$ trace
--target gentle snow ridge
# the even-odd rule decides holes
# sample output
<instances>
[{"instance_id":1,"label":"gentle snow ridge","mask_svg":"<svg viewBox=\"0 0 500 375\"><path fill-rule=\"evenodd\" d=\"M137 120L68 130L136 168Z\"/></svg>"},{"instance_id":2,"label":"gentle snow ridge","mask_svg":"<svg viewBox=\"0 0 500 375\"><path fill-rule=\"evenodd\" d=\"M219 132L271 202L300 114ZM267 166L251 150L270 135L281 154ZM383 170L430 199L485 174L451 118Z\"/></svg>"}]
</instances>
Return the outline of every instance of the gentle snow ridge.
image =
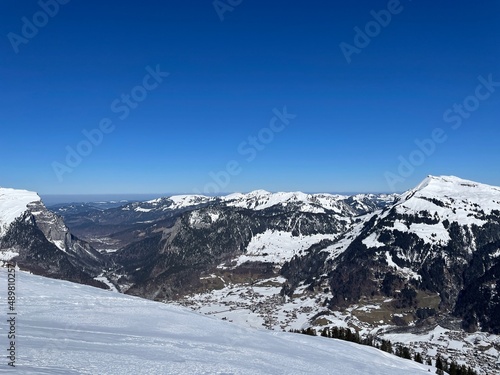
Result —
<instances>
[{"instance_id":1,"label":"gentle snow ridge","mask_svg":"<svg viewBox=\"0 0 500 375\"><path fill-rule=\"evenodd\" d=\"M319 213L323 213L325 209L333 210L340 214L341 211L338 207L338 203L341 199L345 199L345 196L328 194L308 194L300 192L283 192L271 193L264 190L258 190L245 194L232 194L221 198L228 206L241 207L256 210L263 210L280 204L285 205L292 203L301 205L301 211L306 212Z\"/></svg>"},{"instance_id":2,"label":"gentle snow ridge","mask_svg":"<svg viewBox=\"0 0 500 375\"><path fill-rule=\"evenodd\" d=\"M308 194L300 192L281 192L273 193L263 190L256 190L249 193L235 193L224 196L212 197L200 195L178 195L150 200L145 202L137 202L123 207L122 210L134 210L138 212L144 212L174 210L186 208L214 202L219 202L229 207L237 207L255 210L262 210L279 205L286 206L291 204L301 212L318 213L325 213L327 209L341 215L347 209L343 200L347 199L348 196L328 194Z\"/></svg>"},{"instance_id":3,"label":"gentle snow ridge","mask_svg":"<svg viewBox=\"0 0 500 375\"><path fill-rule=\"evenodd\" d=\"M370 347L325 338L280 332L273 332L244 328L231 323L197 314L186 309L58 280L49 279L16 271L19 293L17 301L16 371L23 374L63 374L67 375L86 374L92 375L107 374L174 374L178 375L207 374L313 374L387 375L412 374L429 374L428 369L434 374L435 369L382 352ZM5 291L7 277L5 268L0 268L0 287ZM8 371L5 356L1 371Z\"/></svg>"}]
</instances>

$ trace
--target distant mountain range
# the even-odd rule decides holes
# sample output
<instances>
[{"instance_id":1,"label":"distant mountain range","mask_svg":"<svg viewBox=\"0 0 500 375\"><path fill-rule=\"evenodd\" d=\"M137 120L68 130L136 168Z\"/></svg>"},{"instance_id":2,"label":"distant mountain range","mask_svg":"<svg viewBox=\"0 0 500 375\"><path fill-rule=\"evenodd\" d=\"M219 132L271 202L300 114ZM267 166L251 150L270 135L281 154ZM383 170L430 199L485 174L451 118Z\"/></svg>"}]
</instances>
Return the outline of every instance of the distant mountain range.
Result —
<instances>
[{"instance_id":1,"label":"distant mountain range","mask_svg":"<svg viewBox=\"0 0 500 375\"><path fill-rule=\"evenodd\" d=\"M17 262L23 268L49 276L114 288L122 292L161 301L176 301L200 310L207 306L237 320L239 308L254 314L267 328L282 329L341 324L351 325L365 333L432 329L439 326L465 333L479 331L500 335L500 188L448 176L429 176L415 188L400 195L361 194L352 196L324 194L254 192L217 197L194 195L173 196L108 208L87 204L59 205L48 211L35 193L0 188L0 257Z\"/></svg>"}]
</instances>

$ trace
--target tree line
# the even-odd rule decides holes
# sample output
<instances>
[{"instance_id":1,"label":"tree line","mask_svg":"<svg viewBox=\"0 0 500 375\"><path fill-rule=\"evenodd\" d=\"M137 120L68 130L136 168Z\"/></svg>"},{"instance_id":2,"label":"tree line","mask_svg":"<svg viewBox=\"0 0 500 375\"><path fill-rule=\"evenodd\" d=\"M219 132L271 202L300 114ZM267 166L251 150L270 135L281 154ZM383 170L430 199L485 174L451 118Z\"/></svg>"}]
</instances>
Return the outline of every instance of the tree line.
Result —
<instances>
[{"instance_id":1,"label":"tree line","mask_svg":"<svg viewBox=\"0 0 500 375\"><path fill-rule=\"evenodd\" d=\"M364 345L371 346L405 359L412 360L423 364L424 360L421 354L417 352L413 355L408 347L401 345L396 345L394 348L390 341L369 336L362 338L359 333L348 328L338 327L327 328L327 327L322 330L320 335L323 337L338 339ZM459 365L454 360L450 363L445 359L438 355L435 360L436 374L440 375L446 373L450 375L479 375L476 371L469 366ZM309 328L300 330L290 330L290 332L304 334L312 336L317 336L317 331L310 327ZM427 357L426 364L432 367L432 359Z\"/></svg>"}]
</instances>

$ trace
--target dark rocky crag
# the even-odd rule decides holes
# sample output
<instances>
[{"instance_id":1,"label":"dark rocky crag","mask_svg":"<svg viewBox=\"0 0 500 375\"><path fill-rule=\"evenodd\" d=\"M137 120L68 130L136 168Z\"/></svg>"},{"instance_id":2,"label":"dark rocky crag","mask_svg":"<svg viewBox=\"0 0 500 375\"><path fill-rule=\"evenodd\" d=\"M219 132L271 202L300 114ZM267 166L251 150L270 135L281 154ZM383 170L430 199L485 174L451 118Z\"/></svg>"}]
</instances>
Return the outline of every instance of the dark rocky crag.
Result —
<instances>
[{"instance_id":1,"label":"dark rocky crag","mask_svg":"<svg viewBox=\"0 0 500 375\"><path fill-rule=\"evenodd\" d=\"M80 240L72 234L63 222L62 218L47 210L41 201L36 201L29 204L26 211L11 224L0 239L0 251L6 250L19 254L9 261L15 263L22 269L45 276L67 280L108 289L106 285L94 279L97 276L110 266L109 260L85 242Z\"/></svg>"}]
</instances>

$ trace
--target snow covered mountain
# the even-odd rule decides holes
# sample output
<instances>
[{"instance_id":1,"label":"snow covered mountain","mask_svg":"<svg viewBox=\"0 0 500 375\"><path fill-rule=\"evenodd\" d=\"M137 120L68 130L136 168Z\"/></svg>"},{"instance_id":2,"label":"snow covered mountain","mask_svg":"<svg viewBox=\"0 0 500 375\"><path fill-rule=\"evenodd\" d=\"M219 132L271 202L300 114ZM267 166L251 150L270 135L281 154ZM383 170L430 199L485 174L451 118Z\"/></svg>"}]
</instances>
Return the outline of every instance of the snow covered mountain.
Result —
<instances>
[{"instance_id":1,"label":"snow covered mountain","mask_svg":"<svg viewBox=\"0 0 500 375\"><path fill-rule=\"evenodd\" d=\"M277 333L240 327L234 324L203 316L179 307L171 306L59 280L55 280L16 271L16 283L20 286L16 306L16 332L14 340L15 369L8 370L6 361L12 361L3 356L4 365L0 371L17 371L23 374L87 374L91 375L136 374L254 374L328 374L377 375L422 374L436 373L434 368L399 358L373 348L337 340L281 332ZM6 291L6 269L0 267L1 288Z\"/></svg>"},{"instance_id":2,"label":"snow covered mountain","mask_svg":"<svg viewBox=\"0 0 500 375\"><path fill-rule=\"evenodd\" d=\"M106 265L106 261L102 255L85 242L80 240L71 234L61 217L46 209L40 198L36 193L23 190L0 188L0 261L15 261L22 267L38 273L96 285L101 285L92 278L99 274Z\"/></svg>"},{"instance_id":3,"label":"snow covered mountain","mask_svg":"<svg viewBox=\"0 0 500 375\"><path fill-rule=\"evenodd\" d=\"M350 230L332 244L311 248L306 254L299 254L282 266L281 274L287 279L281 293L290 297L296 294L297 289L304 287L322 297L329 311L337 311L361 304L376 307L379 319L374 321L371 314L365 314L365 321L380 327L388 325L403 327L431 327L438 323L454 329L462 328L471 332L479 330L500 334L500 188L451 177L439 177L429 176L420 185L404 194L395 204L372 214L367 215Z\"/></svg>"},{"instance_id":4,"label":"snow covered mountain","mask_svg":"<svg viewBox=\"0 0 500 375\"><path fill-rule=\"evenodd\" d=\"M417 187L404 194L396 204L371 218L364 226L360 235L356 237L335 262L336 266L329 278L333 293L332 304L357 301L362 295L380 294L393 297L397 289L401 291L396 294L402 304L417 309L428 309L417 297L417 292L423 292L439 296L438 311L448 311L463 318L463 326L470 330L480 329L500 333L500 315L495 313L500 306L497 296L500 291L498 280L500 239L500 188L485 185L453 177L437 177L429 176ZM357 270L365 272L360 280L359 273L354 281L351 275ZM475 296L471 304L471 293ZM478 294L483 298L477 299Z\"/></svg>"}]
</instances>

